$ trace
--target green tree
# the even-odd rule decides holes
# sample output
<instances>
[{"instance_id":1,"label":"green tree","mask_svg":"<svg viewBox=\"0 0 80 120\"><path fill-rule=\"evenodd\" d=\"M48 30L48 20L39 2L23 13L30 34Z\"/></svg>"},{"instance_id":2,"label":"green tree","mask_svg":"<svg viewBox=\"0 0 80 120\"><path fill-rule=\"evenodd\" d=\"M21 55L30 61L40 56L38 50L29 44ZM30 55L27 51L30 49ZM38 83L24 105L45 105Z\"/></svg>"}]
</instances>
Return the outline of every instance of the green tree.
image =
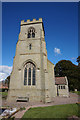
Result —
<instances>
[{"instance_id":1,"label":"green tree","mask_svg":"<svg viewBox=\"0 0 80 120\"><path fill-rule=\"evenodd\" d=\"M9 89L10 80L10 76L8 76L5 80L5 85L6 83Z\"/></svg>"},{"instance_id":2,"label":"green tree","mask_svg":"<svg viewBox=\"0 0 80 120\"><path fill-rule=\"evenodd\" d=\"M80 57L79 55L76 62L78 62L78 66L80 67Z\"/></svg>"}]
</instances>

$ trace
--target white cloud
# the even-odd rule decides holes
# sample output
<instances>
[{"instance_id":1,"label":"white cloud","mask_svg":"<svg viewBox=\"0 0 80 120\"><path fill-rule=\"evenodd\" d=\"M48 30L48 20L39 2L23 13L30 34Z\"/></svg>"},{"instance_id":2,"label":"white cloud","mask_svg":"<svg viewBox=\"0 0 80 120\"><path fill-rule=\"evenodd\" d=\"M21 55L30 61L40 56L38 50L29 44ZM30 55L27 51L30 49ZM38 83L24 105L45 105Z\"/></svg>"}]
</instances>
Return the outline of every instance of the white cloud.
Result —
<instances>
[{"instance_id":1,"label":"white cloud","mask_svg":"<svg viewBox=\"0 0 80 120\"><path fill-rule=\"evenodd\" d=\"M7 66L0 66L0 81L7 79L5 78L9 76L12 70L12 65L11 67Z\"/></svg>"},{"instance_id":2,"label":"white cloud","mask_svg":"<svg viewBox=\"0 0 80 120\"><path fill-rule=\"evenodd\" d=\"M59 48L54 48L54 52L57 54L61 54L61 52Z\"/></svg>"},{"instance_id":3,"label":"white cloud","mask_svg":"<svg viewBox=\"0 0 80 120\"><path fill-rule=\"evenodd\" d=\"M77 59L75 58L77 57L74 57L70 59L74 60Z\"/></svg>"}]
</instances>

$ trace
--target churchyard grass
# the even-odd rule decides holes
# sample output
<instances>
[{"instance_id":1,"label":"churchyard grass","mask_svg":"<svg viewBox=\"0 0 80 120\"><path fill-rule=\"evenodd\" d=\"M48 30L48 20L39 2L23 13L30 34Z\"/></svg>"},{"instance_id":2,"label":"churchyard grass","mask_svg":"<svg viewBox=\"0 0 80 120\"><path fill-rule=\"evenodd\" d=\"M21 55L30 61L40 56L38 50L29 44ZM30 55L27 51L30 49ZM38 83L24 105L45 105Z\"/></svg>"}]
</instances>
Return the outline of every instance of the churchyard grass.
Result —
<instances>
[{"instance_id":1,"label":"churchyard grass","mask_svg":"<svg viewBox=\"0 0 80 120\"><path fill-rule=\"evenodd\" d=\"M6 99L8 94L7 90L6 92L0 92L0 95L2 95L2 99Z\"/></svg>"},{"instance_id":2,"label":"churchyard grass","mask_svg":"<svg viewBox=\"0 0 80 120\"><path fill-rule=\"evenodd\" d=\"M80 91L71 91L69 92L75 93L79 95L80 95Z\"/></svg>"},{"instance_id":3,"label":"churchyard grass","mask_svg":"<svg viewBox=\"0 0 80 120\"><path fill-rule=\"evenodd\" d=\"M22 118L64 118L64 119L74 115L79 116L80 116L79 113L80 115L78 107L78 104L68 104L64 105L58 105L46 107L44 107L32 108L25 112L25 113Z\"/></svg>"},{"instance_id":4,"label":"churchyard grass","mask_svg":"<svg viewBox=\"0 0 80 120\"><path fill-rule=\"evenodd\" d=\"M0 92L1 95L2 93L2 96L7 96L8 94L8 92Z\"/></svg>"}]
</instances>

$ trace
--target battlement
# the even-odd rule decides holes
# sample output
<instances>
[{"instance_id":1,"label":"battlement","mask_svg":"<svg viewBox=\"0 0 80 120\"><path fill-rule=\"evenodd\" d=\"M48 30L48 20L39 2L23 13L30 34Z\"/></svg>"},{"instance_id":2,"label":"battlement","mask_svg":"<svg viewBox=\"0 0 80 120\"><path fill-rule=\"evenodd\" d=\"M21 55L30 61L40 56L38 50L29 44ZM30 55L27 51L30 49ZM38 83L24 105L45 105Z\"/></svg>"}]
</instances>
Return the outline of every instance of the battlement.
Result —
<instances>
[{"instance_id":1,"label":"battlement","mask_svg":"<svg viewBox=\"0 0 80 120\"><path fill-rule=\"evenodd\" d=\"M39 20L33 19L31 22L30 19L27 19L26 23L24 20L21 21L21 25L29 24L33 23L37 23L42 22L42 18L39 18Z\"/></svg>"}]
</instances>

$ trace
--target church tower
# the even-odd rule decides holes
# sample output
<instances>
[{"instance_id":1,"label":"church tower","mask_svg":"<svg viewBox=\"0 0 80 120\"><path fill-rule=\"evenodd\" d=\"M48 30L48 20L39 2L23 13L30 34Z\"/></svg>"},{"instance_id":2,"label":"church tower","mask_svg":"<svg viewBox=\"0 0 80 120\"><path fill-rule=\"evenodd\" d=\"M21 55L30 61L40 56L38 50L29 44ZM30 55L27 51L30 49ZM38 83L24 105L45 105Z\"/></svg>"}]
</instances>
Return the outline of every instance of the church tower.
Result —
<instances>
[{"instance_id":1,"label":"church tower","mask_svg":"<svg viewBox=\"0 0 80 120\"><path fill-rule=\"evenodd\" d=\"M27 97L30 102L37 102L35 101L42 102L51 102L56 95L55 85L54 70L54 66L47 58L47 53L45 39L45 35L43 23L42 18L39 18L39 20L33 19L33 21L27 20L27 22L24 22L24 20L21 21L21 26L20 30L19 39L16 46L16 52L13 63L13 68L10 79L10 87L8 95L8 101L14 101L18 100L19 97Z\"/></svg>"}]
</instances>

